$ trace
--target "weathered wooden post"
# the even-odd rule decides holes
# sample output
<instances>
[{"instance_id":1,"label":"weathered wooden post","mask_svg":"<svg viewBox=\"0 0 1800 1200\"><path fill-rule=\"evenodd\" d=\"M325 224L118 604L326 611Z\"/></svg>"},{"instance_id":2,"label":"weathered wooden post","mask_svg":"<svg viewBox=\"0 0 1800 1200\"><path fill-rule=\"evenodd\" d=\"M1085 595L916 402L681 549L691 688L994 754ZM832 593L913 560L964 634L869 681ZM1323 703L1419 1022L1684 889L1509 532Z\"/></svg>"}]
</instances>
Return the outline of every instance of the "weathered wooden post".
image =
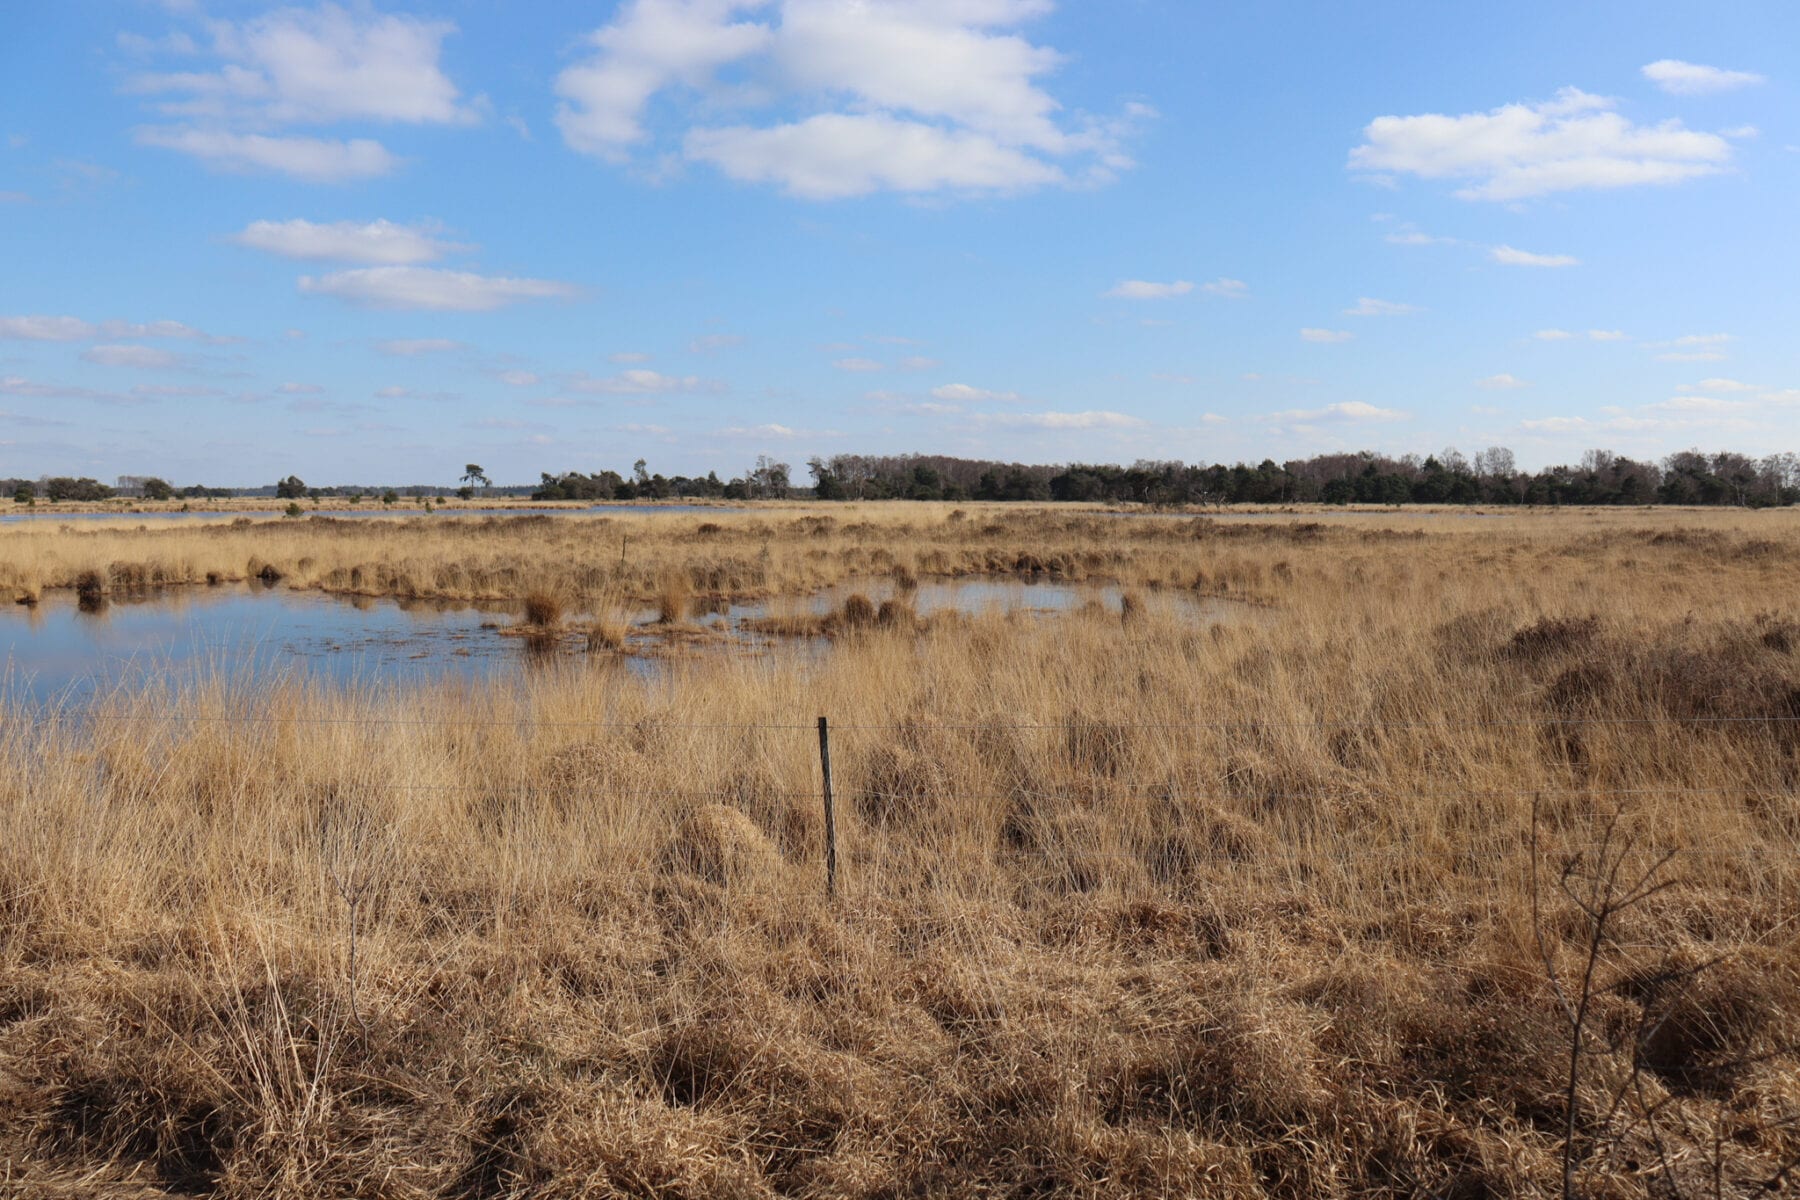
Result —
<instances>
[{"instance_id":1,"label":"weathered wooden post","mask_svg":"<svg viewBox=\"0 0 1800 1200\"><path fill-rule=\"evenodd\" d=\"M820 715L818 722L819 749L823 780L823 800L825 831L825 842L828 898L835 898L835 883L837 871L837 849L832 774L830 756L828 719Z\"/></svg>"}]
</instances>

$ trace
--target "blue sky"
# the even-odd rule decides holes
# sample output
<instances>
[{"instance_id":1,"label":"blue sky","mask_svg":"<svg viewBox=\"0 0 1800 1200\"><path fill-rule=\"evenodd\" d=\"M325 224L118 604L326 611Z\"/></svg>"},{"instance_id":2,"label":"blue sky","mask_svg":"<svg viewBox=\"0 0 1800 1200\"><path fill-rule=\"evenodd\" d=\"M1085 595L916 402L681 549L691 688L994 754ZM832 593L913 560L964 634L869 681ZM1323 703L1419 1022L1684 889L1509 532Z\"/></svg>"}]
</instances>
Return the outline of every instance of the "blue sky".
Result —
<instances>
[{"instance_id":1,"label":"blue sky","mask_svg":"<svg viewBox=\"0 0 1800 1200\"><path fill-rule=\"evenodd\" d=\"M1729 4L1200 3L1187 0L646 0L578 5L459 2L274 7L217 1L66 4L15 0L0 9L0 475L157 473L179 483L444 481L477 460L500 482L648 461L663 472L739 474L757 456L926 451L1031 461L1256 460L1366 447L1395 453L1510 446L1523 466L1573 460L1588 447L1655 456L1681 448L1800 451L1800 235L1800 9L1785 0Z\"/></svg>"}]
</instances>

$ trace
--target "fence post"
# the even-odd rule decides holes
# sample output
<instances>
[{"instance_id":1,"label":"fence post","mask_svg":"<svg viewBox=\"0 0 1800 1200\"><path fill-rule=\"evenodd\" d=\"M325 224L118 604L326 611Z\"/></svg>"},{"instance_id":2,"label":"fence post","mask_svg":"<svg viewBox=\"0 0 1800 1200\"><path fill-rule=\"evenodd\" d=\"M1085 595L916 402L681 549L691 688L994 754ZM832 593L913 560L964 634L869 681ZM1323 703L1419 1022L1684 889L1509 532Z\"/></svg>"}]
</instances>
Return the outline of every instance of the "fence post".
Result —
<instances>
[{"instance_id":1,"label":"fence post","mask_svg":"<svg viewBox=\"0 0 1800 1200\"><path fill-rule=\"evenodd\" d=\"M834 898L837 869L837 849L832 774L830 758L828 718L820 716L817 723L823 782L823 801L825 828L825 842L828 898Z\"/></svg>"}]
</instances>

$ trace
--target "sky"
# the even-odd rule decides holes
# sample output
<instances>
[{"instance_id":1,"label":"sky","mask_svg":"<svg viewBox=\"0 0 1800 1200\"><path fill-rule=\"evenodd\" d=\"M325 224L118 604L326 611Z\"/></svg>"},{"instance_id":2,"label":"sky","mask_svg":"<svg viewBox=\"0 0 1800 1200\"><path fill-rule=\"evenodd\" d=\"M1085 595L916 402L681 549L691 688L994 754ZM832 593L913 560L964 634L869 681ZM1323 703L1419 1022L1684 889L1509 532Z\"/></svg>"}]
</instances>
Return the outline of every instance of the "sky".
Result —
<instances>
[{"instance_id":1,"label":"sky","mask_svg":"<svg viewBox=\"0 0 1800 1200\"><path fill-rule=\"evenodd\" d=\"M1573 461L1590 448L1649 458L1692 447L1760 455L1800 448L1800 7L1790 1L1477 4L1273 0L666 0L530 5L483 0L260 5L221 0L0 2L0 476L152 474L222 487L273 482L454 482L470 461L504 484L577 469L739 475L762 453L795 464L838 453L938 453L1029 462L1258 461L1366 448L1393 454L1508 446L1526 467Z\"/></svg>"}]
</instances>

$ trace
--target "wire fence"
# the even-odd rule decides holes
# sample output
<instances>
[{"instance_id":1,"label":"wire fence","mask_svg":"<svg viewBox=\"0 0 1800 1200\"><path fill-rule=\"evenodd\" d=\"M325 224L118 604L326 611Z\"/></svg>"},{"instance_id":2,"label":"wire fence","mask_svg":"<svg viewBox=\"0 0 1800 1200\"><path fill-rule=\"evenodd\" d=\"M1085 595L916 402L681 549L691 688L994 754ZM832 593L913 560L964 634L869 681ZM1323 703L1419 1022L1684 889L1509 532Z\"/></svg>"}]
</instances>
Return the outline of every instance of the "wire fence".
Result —
<instances>
[{"instance_id":1,"label":"wire fence","mask_svg":"<svg viewBox=\"0 0 1800 1200\"><path fill-rule=\"evenodd\" d=\"M847 872L886 874L902 862L931 879L993 867L1081 874L1116 863L1121 877L1163 879L1204 867L1294 875L1393 868L1409 861L1469 877L1492 876L1517 864L1476 860L1518 848L1530 830L1497 824L1464 842L1453 831L1396 829L1391 821L1371 820L1363 831L1341 815L1308 830L1303 806L1341 806L1366 812L1395 805L1550 802L1568 815L1571 803L1600 813L1654 800L1738 799L1761 814L1709 837L1684 820L1664 821L1650 841L1692 858L1731 854L1757 873L1800 882L1800 776L1746 745L1736 784L1552 782L1509 788L1448 779L1442 786L1392 785L1345 769L1341 785L1296 789L1250 778L1202 777L1194 761L1179 763L1161 780L1083 767L1084 747L1064 744L1063 780L1051 785L1022 778L1000 787L959 788L928 772L909 787L884 786L867 755L902 741L929 763L932 736L1057 733L1073 739L1206 731L1224 734L1225 745L1272 730L1457 731L1479 728L1541 732L1606 727L1668 731L1762 729L1785 736L1800 725L1800 716L1555 717L1454 721L1194 721L1190 722L1000 721L686 721L663 717L538 720L528 713L506 719L459 714L407 717L68 709L40 714L40 728L81 725L128 728L147 745L150 730L198 727L576 731L601 748L612 737L652 734L771 734L777 745L764 748L763 771L715 787L649 786L616 778L617 763L586 770L579 762L560 780L532 776L537 763L503 762L481 770L489 778L446 781L382 777L382 767L342 763L342 792L457 796L523 812L537 802L607 811L668 809L675 816L710 804L749 811L766 825L774 809L817 815L801 822L808 844L782 846L787 861L823 871L826 894L836 893L840 856ZM1253 851L1232 843L1257 831L1196 827L1224 813L1280 838ZM654 873L666 864L665 852L645 845L636 857L613 857L612 869L625 874ZM850 740L849 773L833 779L832 737ZM949 829L932 829L927 813L962 813ZM1057 827L1053 818L1073 814L1096 817L1089 825ZM1140 801L1158 806L1158 817L1147 822Z\"/></svg>"}]
</instances>

